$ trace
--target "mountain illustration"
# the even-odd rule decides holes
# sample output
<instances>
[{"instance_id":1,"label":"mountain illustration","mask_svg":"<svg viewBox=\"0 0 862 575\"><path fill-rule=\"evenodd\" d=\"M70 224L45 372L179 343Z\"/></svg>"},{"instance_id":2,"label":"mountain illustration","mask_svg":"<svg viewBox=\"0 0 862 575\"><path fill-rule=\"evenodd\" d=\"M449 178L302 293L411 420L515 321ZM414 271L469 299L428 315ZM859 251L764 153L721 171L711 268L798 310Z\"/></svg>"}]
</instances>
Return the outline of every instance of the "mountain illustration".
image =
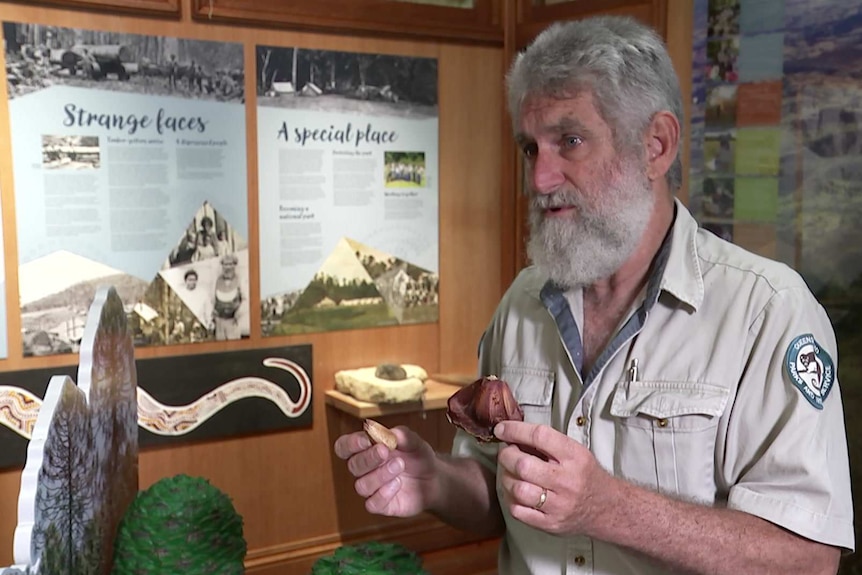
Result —
<instances>
[{"instance_id":1,"label":"mountain illustration","mask_svg":"<svg viewBox=\"0 0 862 575\"><path fill-rule=\"evenodd\" d=\"M19 288L21 307L21 322L24 356L41 356L75 352L82 336L88 308L99 286L112 285L124 302L135 302L145 293L147 282L116 269L62 249L19 266Z\"/></svg>"},{"instance_id":2,"label":"mountain illustration","mask_svg":"<svg viewBox=\"0 0 862 575\"><path fill-rule=\"evenodd\" d=\"M348 329L438 321L437 274L403 260L388 253L349 238L341 238L308 285L297 294L287 294L262 302L262 329L267 335Z\"/></svg>"},{"instance_id":3,"label":"mountain illustration","mask_svg":"<svg viewBox=\"0 0 862 575\"><path fill-rule=\"evenodd\" d=\"M21 305L26 306L49 296L62 293L70 287L77 284L111 276L124 274L119 270L68 251L60 250L24 264L19 267L19 290Z\"/></svg>"}]
</instances>

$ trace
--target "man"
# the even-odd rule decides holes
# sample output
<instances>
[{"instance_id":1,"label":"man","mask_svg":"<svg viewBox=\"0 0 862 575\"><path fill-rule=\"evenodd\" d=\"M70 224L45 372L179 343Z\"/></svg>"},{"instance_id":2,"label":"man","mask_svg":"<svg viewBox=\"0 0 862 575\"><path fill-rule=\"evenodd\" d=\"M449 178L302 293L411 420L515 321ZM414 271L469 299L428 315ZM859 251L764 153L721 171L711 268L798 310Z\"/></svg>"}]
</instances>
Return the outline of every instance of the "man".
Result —
<instances>
[{"instance_id":1,"label":"man","mask_svg":"<svg viewBox=\"0 0 862 575\"><path fill-rule=\"evenodd\" d=\"M510 107L529 182L531 231L528 252L534 265L521 273L505 295L480 344L480 372L506 379L525 414L525 421L498 423L494 433L501 443L480 444L459 429L451 457L440 455L410 430L396 427L398 450L372 444L359 432L336 440L335 453L345 460L370 513L408 517L427 510L457 527L501 536L500 574L594 573L835 574L841 551L854 549L852 507L842 404L835 373L837 347L829 320L800 277L788 267L750 254L701 229L673 194L682 183L679 156L682 108L678 82L665 49L653 32L628 19L599 18L553 25L516 59L507 79ZM809 383L810 363L819 362L818 387Z\"/></svg>"},{"instance_id":2,"label":"man","mask_svg":"<svg viewBox=\"0 0 862 575\"><path fill-rule=\"evenodd\" d=\"M183 275L183 289L178 290L177 294L186 306L194 315L197 320L208 330L212 323L212 319L213 301L207 289L199 286L199 279L198 272L193 268L188 268Z\"/></svg>"},{"instance_id":3,"label":"man","mask_svg":"<svg viewBox=\"0 0 862 575\"><path fill-rule=\"evenodd\" d=\"M169 59L167 64L168 78L168 84L171 91L173 91L177 86L177 80L179 73L179 64L176 58L176 54L170 54Z\"/></svg>"}]
</instances>

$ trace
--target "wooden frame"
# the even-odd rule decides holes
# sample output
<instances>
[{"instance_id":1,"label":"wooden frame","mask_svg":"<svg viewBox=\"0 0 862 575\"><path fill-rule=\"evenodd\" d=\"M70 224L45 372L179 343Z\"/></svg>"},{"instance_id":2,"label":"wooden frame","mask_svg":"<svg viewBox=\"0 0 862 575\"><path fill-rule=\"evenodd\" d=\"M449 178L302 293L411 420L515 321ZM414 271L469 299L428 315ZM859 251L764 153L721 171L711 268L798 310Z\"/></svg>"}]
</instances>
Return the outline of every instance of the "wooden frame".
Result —
<instances>
[{"instance_id":1,"label":"wooden frame","mask_svg":"<svg viewBox=\"0 0 862 575\"><path fill-rule=\"evenodd\" d=\"M519 47L525 46L548 25L552 22L560 20L569 20L601 14L623 13L632 15L655 27L662 37L666 36L667 0L579 0L546 6L533 6L533 0L517 0L517 43Z\"/></svg>"},{"instance_id":2,"label":"wooden frame","mask_svg":"<svg viewBox=\"0 0 862 575\"><path fill-rule=\"evenodd\" d=\"M16 0L26 4L41 4L63 8L88 9L119 11L126 13L139 14L173 16L179 17L181 0Z\"/></svg>"},{"instance_id":3,"label":"wooden frame","mask_svg":"<svg viewBox=\"0 0 862 575\"><path fill-rule=\"evenodd\" d=\"M407 38L423 38L441 41L461 41L475 43L502 44L501 8L497 0L475 0L475 6L471 9L408 3L389 0L262 0L193 0L192 17L202 21L214 21L286 27L319 32L368 34Z\"/></svg>"}]
</instances>

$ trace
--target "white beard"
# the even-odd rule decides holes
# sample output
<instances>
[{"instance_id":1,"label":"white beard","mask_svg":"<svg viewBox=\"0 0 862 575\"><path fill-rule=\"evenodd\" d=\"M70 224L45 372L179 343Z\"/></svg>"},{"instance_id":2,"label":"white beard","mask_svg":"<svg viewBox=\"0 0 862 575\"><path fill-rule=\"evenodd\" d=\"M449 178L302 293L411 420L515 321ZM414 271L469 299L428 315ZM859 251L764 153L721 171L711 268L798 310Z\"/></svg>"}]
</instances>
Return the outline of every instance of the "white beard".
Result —
<instances>
[{"instance_id":1,"label":"white beard","mask_svg":"<svg viewBox=\"0 0 862 575\"><path fill-rule=\"evenodd\" d=\"M579 191L572 187L547 194L531 192L529 216L531 231L527 246L527 253L531 261L556 284L563 289L583 287L612 276L635 251L647 227L655 202L655 197L641 165L634 163L621 170L607 171L605 177L591 185L596 187L588 196L602 199L594 205L586 202ZM572 217L544 218L543 209L557 206L574 206Z\"/></svg>"}]
</instances>

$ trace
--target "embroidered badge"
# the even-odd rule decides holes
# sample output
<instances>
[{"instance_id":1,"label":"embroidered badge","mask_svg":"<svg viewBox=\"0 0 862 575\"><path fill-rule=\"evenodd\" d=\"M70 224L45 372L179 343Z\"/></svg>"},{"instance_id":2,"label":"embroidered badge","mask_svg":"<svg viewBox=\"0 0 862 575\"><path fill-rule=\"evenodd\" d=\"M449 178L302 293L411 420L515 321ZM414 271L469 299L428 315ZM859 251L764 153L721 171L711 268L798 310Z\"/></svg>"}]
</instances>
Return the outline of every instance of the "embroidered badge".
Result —
<instances>
[{"instance_id":1,"label":"embroidered badge","mask_svg":"<svg viewBox=\"0 0 862 575\"><path fill-rule=\"evenodd\" d=\"M809 402L817 409L823 409L823 405L834 383L835 373L833 361L827 352L817 343L812 334L806 334L797 337L792 341L787 350L784 363L786 370L791 381L802 393Z\"/></svg>"}]
</instances>

